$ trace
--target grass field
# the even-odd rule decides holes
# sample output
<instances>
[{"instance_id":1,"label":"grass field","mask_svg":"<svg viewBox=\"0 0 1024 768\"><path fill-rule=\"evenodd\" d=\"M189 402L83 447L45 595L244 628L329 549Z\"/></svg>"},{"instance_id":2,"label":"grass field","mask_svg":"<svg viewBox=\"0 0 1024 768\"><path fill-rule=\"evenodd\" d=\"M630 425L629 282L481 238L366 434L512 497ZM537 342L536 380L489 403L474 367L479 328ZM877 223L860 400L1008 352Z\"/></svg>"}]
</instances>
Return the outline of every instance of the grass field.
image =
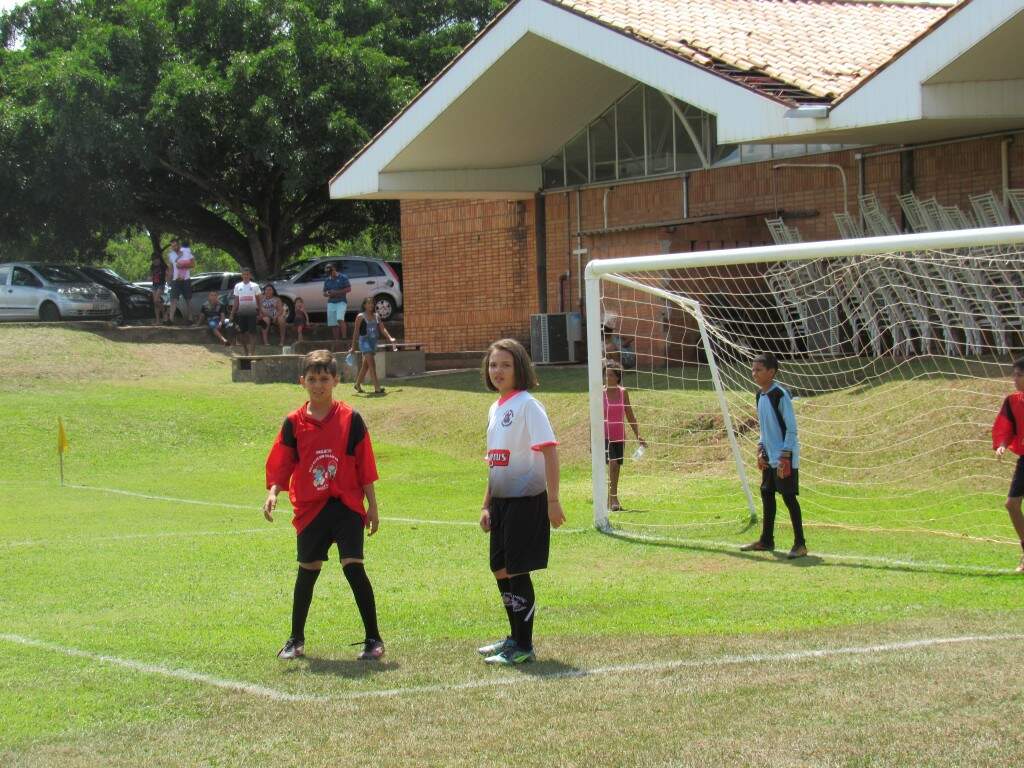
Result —
<instances>
[{"instance_id":1,"label":"grass field","mask_svg":"<svg viewBox=\"0 0 1024 768\"><path fill-rule=\"evenodd\" d=\"M382 529L367 545L367 569L374 583L388 654L379 665L353 661L362 628L336 559L324 568L309 617L306 660L283 664L273 656L287 636L294 571L294 533L284 513L271 526L260 516L264 457L284 414L303 400L298 386L230 384L227 359L200 347L121 345L70 330L0 328L0 403L7 443L0 475L0 766L55 766L580 765L1004 766L1024 760L1022 671L1024 579L1009 572L1019 553L1005 543L827 527L808 519L812 556L797 562L736 552L735 545L753 538L734 509L735 481L713 476L687 480L682 489L723 524L658 532L657 498L677 488L623 475L623 492L637 508L616 520L648 541L599 534L591 526L584 371L544 369L540 394L563 444L563 500L569 519L565 531L553 536L552 567L538 575L537 663L512 670L484 668L474 647L504 634L504 615L486 564L486 539L475 524L484 487L483 422L491 398L471 372L402 382L381 398L354 398L370 428L378 458ZM879 493L843 520L897 528L899 506ZM61 415L70 435L65 488L57 483L55 418ZM972 498L940 497L952 513L975 514ZM996 506L987 525L1010 539L1005 514ZM783 509L776 540L789 545Z\"/></svg>"}]
</instances>

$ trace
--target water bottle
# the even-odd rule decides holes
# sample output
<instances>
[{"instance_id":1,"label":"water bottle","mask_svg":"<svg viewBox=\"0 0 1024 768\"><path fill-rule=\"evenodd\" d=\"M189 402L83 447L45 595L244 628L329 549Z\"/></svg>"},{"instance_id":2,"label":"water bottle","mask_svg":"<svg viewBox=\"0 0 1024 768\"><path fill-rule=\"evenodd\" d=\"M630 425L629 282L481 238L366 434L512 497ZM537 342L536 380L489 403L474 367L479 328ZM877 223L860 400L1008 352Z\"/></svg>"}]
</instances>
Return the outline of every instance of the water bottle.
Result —
<instances>
[{"instance_id":1,"label":"water bottle","mask_svg":"<svg viewBox=\"0 0 1024 768\"><path fill-rule=\"evenodd\" d=\"M646 447L642 444L639 444L632 456L633 460L640 460L644 456L646 451Z\"/></svg>"},{"instance_id":2,"label":"water bottle","mask_svg":"<svg viewBox=\"0 0 1024 768\"><path fill-rule=\"evenodd\" d=\"M346 356L344 360L345 364L350 367L354 366L355 362L355 357L353 353L349 352Z\"/></svg>"}]
</instances>

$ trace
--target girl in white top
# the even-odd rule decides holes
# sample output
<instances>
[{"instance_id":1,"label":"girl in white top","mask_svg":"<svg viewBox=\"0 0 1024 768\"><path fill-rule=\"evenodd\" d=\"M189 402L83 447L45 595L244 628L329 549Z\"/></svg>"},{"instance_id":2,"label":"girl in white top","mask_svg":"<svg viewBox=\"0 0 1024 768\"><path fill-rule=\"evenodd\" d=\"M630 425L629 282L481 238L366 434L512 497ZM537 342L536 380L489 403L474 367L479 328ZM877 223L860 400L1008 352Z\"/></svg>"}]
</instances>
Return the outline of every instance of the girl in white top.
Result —
<instances>
[{"instance_id":1,"label":"girl in white top","mask_svg":"<svg viewBox=\"0 0 1024 768\"><path fill-rule=\"evenodd\" d=\"M537 386L536 375L526 350L516 340L504 339L491 344L483 363L483 377L487 388L498 393L498 399L489 409L487 437L488 484L482 507L480 527L490 534L490 567L496 579L508 617L511 631L509 637L478 649L488 664L516 664L534 660L532 638L535 598L530 572L546 568L549 554L550 528L562 525L566 519L559 500L559 465L556 440L545 410L527 391Z\"/></svg>"}]
</instances>

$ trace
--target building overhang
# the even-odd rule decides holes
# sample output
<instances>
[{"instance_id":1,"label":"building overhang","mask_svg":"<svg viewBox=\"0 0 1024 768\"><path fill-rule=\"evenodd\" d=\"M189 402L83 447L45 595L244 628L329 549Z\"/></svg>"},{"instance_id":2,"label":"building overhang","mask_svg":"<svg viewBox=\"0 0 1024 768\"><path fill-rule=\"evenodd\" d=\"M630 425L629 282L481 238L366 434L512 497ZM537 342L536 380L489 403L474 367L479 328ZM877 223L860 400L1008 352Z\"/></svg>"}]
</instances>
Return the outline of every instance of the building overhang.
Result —
<instances>
[{"instance_id":1,"label":"building overhang","mask_svg":"<svg viewBox=\"0 0 1024 768\"><path fill-rule=\"evenodd\" d=\"M638 81L717 116L718 143L913 143L1024 127L1024 60L1013 50L1024 37L1024 0L969 0L908 49L833 105L800 106L780 101L610 27L542 0L517 0L330 181L331 198L437 199L442 198L528 198L541 188L541 164Z\"/></svg>"},{"instance_id":2,"label":"building overhang","mask_svg":"<svg viewBox=\"0 0 1024 768\"><path fill-rule=\"evenodd\" d=\"M924 37L831 106L825 118L801 118L791 113L789 129L785 133L746 139L752 141L810 141L872 144L881 143L916 143L969 135L977 135L1024 127L1024 59L1016 51L1024 37L1024 0L970 0L958 7Z\"/></svg>"}]
</instances>

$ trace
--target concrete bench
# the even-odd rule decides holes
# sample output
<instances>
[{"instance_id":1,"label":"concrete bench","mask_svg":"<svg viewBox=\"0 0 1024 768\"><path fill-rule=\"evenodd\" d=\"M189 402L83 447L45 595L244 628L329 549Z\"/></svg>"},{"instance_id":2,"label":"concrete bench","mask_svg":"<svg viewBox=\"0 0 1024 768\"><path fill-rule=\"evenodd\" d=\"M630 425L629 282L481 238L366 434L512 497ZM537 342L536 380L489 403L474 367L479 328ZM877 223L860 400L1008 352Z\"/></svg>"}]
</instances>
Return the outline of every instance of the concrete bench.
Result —
<instances>
[{"instance_id":1,"label":"concrete bench","mask_svg":"<svg viewBox=\"0 0 1024 768\"><path fill-rule=\"evenodd\" d=\"M301 372L303 354L274 354L264 355L236 356L232 358L232 382L273 383L297 383ZM421 344L399 343L397 352L389 345L380 348L375 357L378 379L405 377L424 373L426 368L426 355ZM359 355L353 355L353 365L346 364L347 351L334 353L339 372L339 378L343 381L350 382L355 380L361 359Z\"/></svg>"},{"instance_id":2,"label":"concrete bench","mask_svg":"<svg viewBox=\"0 0 1024 768\"><path fill-rule=\"evenodd\" d=\"M300 375L301 362L304 356L292 354L288 355L281 354L277 355L260 355L236 356L232 358L232 382L250 382L259 384L270 383L297 383Z\"/></svg>"}]
</instances>

